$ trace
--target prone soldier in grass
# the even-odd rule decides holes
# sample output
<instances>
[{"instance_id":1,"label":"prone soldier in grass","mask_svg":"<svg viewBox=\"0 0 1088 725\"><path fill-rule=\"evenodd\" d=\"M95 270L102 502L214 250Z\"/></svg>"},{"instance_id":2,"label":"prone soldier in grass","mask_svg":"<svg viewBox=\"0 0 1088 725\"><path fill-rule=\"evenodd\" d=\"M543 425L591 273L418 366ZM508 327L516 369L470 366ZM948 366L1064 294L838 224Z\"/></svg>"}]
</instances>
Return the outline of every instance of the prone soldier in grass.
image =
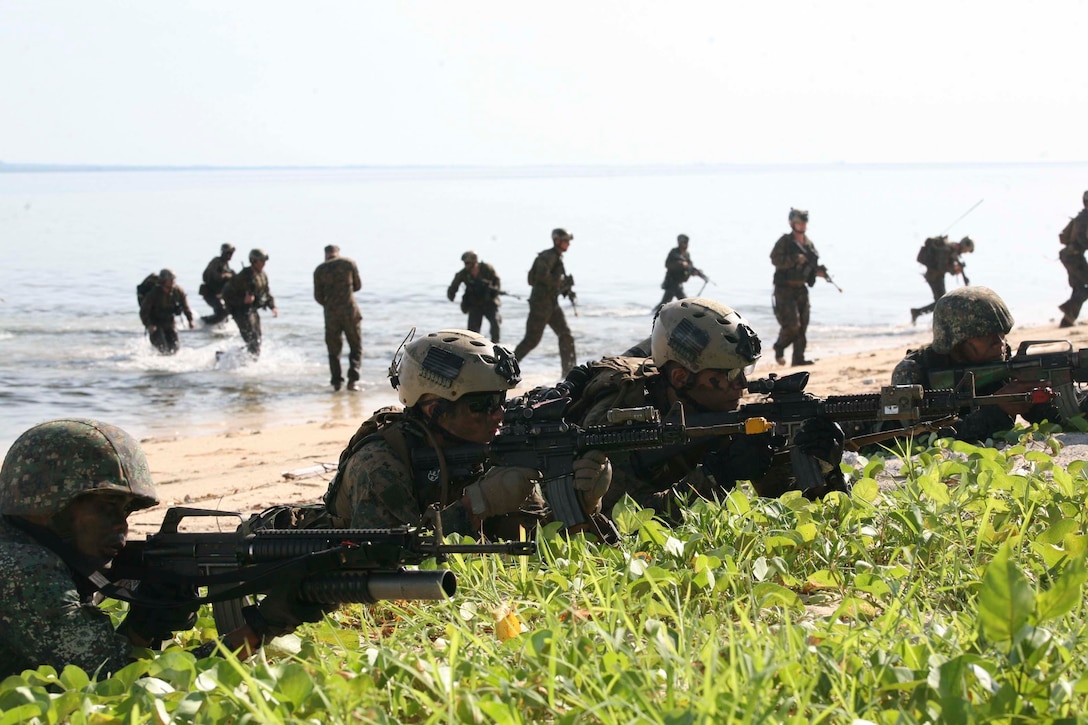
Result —
<instances>
[{"instance_id":1,"label":"prone soldier in grass","mask_svg":"<svg viewBox=\"0 0 1088 725\"><path fill-rule=\"evenodd\" d=\"M506 394L522 380L517 360L509 350L467 330L443 330L406 343L396 354L389 373L405 409L394 407L382 409L360 427L340 457L338 472L324 498L335 527L378 528L440 524L443 532L513 540L550 517L537 486L541 471L520 467L479 467L463 477L450 476L445 468L433 480L412 469L412 450L422 446L437 451L467 443L486 444L493 440L503 419ZM574 483L588 512L597 509L611 479L611 468L605 455L592 450L573 462ZM440 523L426 518L437 503Z\"/></svg>"},{"instance_id":2,"label":"prone soldier in grass","mask_svg":"<svg viewBox=\"0 0 1088 725\"><path fill-rule=\"evenodd\" d=\"M155 582L144 582L135 589L137 598L116 630L108 613L97 605L111 591L102 570L126 545L129 514L159 503L145 455L136 440L118 427L88 419L60 419L40 424L23 433L10 448L0 470L0 678L48 664L58 671L71 664L101 678L116 672L133 659L141 648L157 647L177 631L190 629L195 623L196 604L191 589ZM286 578L276 590L244 612L247 623L226 635L222 641L227 648L254 650L266 639L289 632L303 622L321 620L324 609L298 600L299 581ZM217 649L214 641L196 648L196 656L209 656Z\"/></svg>"}]
</instances>

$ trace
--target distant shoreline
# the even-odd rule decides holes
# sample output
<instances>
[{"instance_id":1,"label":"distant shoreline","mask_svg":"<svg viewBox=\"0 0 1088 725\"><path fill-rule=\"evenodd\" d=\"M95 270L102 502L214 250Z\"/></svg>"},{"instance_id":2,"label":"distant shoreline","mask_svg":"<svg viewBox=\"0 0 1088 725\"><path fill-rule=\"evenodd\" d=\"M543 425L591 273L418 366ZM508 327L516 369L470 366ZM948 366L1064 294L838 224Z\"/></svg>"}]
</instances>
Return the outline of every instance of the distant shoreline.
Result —
<instances>
[{"instance_id":1,"label":"distant shoreline","mask_svg":"<svg viewBox=\"0 0 1088 725\"><path fill-rule=\"evenodd\" d=\"M362 171L382 173L401 172L488 173L503 176L561 175L566 176L625 175L686 175L775 170L803 172L847 169L870 170L905 170L971 168L1023 168L1088 166L1088 160L1078 161L921 162L824 162L791 164L783 163L672 163L627 165L613 164L588 164L442 165L378 165L356 164L334 165L152 165L39 163L16 163L0 161L0 174L63 173L223 172L286 171Z\"/></svg>"}]
</instances>

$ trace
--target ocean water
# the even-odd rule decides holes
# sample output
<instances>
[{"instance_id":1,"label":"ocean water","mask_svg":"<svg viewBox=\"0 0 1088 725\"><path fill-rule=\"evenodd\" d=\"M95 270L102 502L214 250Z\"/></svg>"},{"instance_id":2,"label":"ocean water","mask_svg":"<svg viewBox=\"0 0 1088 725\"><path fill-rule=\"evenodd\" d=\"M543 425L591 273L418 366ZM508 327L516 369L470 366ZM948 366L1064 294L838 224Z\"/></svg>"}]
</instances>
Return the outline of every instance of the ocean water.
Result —
<instances>
[{"instance_id":1,"label":"ocean water","mask_svg":"<svg viewBox=\"0 0 1088 725\"><path fill-rule=\"evenodd\" d=\"M527 297L526 273L536 253L550 246L549 230L562 225L576 236L564 262L576 281L578 317L564 301L581 361L616 353L648 335L664 272L663 261L679 232L690 235L692 259L713 281L702 291L744 313L769 348L778 332L771 307L770 247L787 228L789 207L810 209L809 232L842 293L820 280L811 295L810 356L894 346L913 333L908 308L926 303L931 296L914 258L923 238L946 231L954 240L969 234L978 244L966 267L970 281L999 290L1022 325L1050 322L1068 293L1056 235L1079 207L1088 165L1055 165L579 168L451 169L193 170L0 173L0 452L31 424L61 416L95 416L122 426L139 437L194 434L236 427L356 417L395 398L386 375L391 356L412 326L423 332L465 324L458 305L446 301L445 290L468 248L496 267L508 292ZM217 329L182 330L180 354L166 358L151 351L138 318L134 288L145 275L166 266L174 270L196 316L209 312L197 293L203 268L223 241L236 244L235 269L253 246L269 252L268 274L281 317L263 312L264 350L259 362L248 361L232 321ZM330 242L358 262L363 280L363 392L331 392L320 309L312 297L312 272ZM559 376L556 339L548 330L541 345L522 362L528 382L550 382ZM504 298L502 340L512 348L524 333L526 301ZM693 296L703 283L694 277L685 288ZM983 203L961 221L955 220L981 199Z\"/></svg>"}]
</instances>

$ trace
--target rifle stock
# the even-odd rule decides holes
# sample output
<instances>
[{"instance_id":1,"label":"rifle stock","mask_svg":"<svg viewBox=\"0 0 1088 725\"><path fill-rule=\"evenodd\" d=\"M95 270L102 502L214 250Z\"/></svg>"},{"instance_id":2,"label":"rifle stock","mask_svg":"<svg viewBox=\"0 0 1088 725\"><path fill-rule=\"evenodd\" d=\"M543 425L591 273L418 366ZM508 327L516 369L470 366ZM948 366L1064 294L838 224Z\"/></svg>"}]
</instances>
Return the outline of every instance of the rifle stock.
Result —
<instances>
[{"instance_id":1,"label":"rifle stock","mask_svg":"<svg viewBox=\"0 0 1088 725\"><path fill-rule=\"evenodd\" d=\"M934 388L955 388L969 374L973 376L976 386L981 387L997 383L1016 381L1045 383L1055 390L1055 403L1062 422L1080 413L1076 384L1088 382L1088 348L1074 350L1071 342L1064 340L1023 341L1009 360L1005 361L928 372L927 383ZM1031 352L1032 347L1059 346L1065 349L1049 352Z\"/></svg>"}]
</instances>

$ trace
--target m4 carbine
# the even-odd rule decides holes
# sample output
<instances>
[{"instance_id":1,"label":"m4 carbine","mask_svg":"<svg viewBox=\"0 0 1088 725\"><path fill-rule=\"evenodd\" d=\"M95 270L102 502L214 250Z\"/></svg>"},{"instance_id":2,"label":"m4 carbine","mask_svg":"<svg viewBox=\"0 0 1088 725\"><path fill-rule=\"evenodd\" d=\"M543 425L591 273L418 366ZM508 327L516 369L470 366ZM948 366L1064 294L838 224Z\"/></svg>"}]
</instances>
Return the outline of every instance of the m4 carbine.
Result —
<instances>
[{"instance_id":1,"label":"m4 carbine","mask_svg":"<svg viewBox=\"0 0 1088 725\"><path fill-rule=\"evenodd\" d=\"M456 578L449 569L409 570L403 568L433 558L441 564L451 554L501 554L523 556L536 552L534 542L510 542L498 544L442 544L441 531L433 533L416 528L368 529L282 529L258 528L248 532L243 524L237 531L224 533L178 532L179 524L188 517L242 517L236 513L181 507L168 509L159 532L126 544L108 571L112 582L127 580L156 581L208 590L198 601L212 604L216 625L222 634L244 624L241 613L245 597L272 591L288 570L305 570L300 599L321 604L372 602L388 599L442 600L456 593ZM126 595L107 590L107 594L128 600Z\"/></svg>"},{"instance_id":2,"label":"m4 carbine","mask_svg":"<svg viewBox=\"0 0 1088 725\"><path fill-rule=\"evenodd\" d=\"M1071 343L1065 339L1044 341L1023 341L1010 360L928 372L927 383L933 387L956 387L968 373L972 375L977 386L985 386L993 383L1014 381L1039 382L1053 388L1056 395L1055 405L1062 421L1081 413L1077 384L1088 382L1088 348L1074 350ZM1046 352L1031 352L1033 347L1038 348L1057 347L1061 350Z\"/></svg>"},{"instance_id":3,"label":"m4 carbine","mask_svg":"<svg viewBox=\"0 0 1088 725\"><path fill-rule=\"evenodd\" d=\"M764 433L774 428L765 419L736 420L698 427L686 425L682 406L676 406L663 421L654 407L609 410L608 424L584 427L565 421L562 416L572 399L565 396L539 401L525 400L516 401L507 408L500 432L490 444L466 444L441 450L447 475L451 478L472 476L479 473L483 467L512 466L539 470L542 474L541 487L545 499L556 519L568 527L581 526L589 521L573 483L573 462L591 449L605 452L656 449L686 445L693 439ZM420 447L412 450L413 468L421 482L438 480L442 473L442 465L436 453L430 448Z\"/></svg>"}]
</instances>

